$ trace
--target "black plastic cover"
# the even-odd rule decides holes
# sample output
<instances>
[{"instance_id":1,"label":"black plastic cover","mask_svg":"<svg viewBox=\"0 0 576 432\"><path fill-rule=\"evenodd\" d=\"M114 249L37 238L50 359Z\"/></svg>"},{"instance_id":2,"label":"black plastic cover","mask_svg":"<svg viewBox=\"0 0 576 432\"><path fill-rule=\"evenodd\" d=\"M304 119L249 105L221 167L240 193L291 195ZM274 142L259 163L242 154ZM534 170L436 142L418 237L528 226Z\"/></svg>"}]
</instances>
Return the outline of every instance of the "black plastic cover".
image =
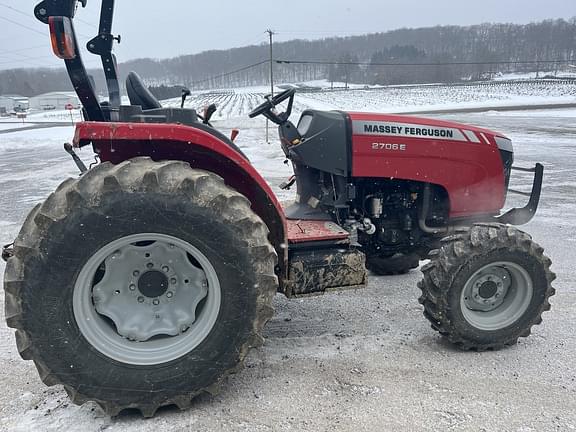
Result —
<instances>
[{"instance_id":1,"label":"black plastic cover","mask_svg":"<svg viewBox=\"0 0 576 432\"><path fill-rule=\"evenodd\" d=\"M351 143L347 127L347 120L344 113L332 111L328 112L324 111L308 110L302 114L298 128L302 136L301 144L288 147L288 155L294 163L300 164L339 176L348 176L351 169L350 151Z\"/></svg>"}]
</instances>

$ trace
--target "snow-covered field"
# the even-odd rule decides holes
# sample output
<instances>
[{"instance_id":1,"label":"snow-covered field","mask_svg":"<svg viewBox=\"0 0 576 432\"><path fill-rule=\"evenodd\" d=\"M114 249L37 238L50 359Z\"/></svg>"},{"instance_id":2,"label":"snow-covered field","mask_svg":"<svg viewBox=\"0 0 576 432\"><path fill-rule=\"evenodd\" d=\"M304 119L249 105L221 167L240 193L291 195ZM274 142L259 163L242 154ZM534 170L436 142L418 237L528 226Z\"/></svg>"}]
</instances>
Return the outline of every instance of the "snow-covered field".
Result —
<instances>
[{"instance_id":1,"label":"snow-covered field","mask_svg":"<svg viewBox=\"0 0 576 432\"><path fill-rule=\"evenodd\" d=\"M299 93L296 99L294 112L298 113L306 109L369 111L394 113L448 109L488 107L502 107L567 103L576 103L576 83L569 83L549 81L535 81L533 82L513 82L460 85L411 86L359 88L330 91L327 87L323 91ZM263 101L262 97L269 92L269 88L263 87L242 88L217 91L194 91L185 106L199 109L213 102L220 108L215 115L216 120L243 116ZM167 106L179 106L180 99L164 101Z\"/></svg>"},{"instance_id":2,"label":"snow-covered field","mask_svg":"<svg viewBox=\"0 0 576 432\"><path fill-rule=\"evenodd\" d=\"M392 278L373 277L367 289L290 302L278 296L275 303L277 313L266 329L267 345L249 356L246 370L230 378L219 396L202 396L189 411L164 410L150 421L129 413L116 419L107 418L92 403L81 407L71 405L61 387L46 388L40 381L33 365L18 358L12 330L4 325L3 292L0 296L0 431L216 431L294 431L407 430L566 431L576 429L576 273L573 266L576 212L576 109L443 115L447 119L466 122L500 130L515 140L517 164L545 163L546 175L541 207L535 220L525 227L546 249L554 262L553 270L558 274L552 312L545 315L545 323L517 346L499 352L462 353L443 343L423 318L417 300L418 272ZM9 243L16 235L23 219L34 204L43 200L65 178L78 175L76 167L61 146L72 138L73 128L66 126L48 129L19 131L0 135L0 244ZM575 86L557 86L537 91L529 87L500 88L488 95L483 89L453 88L354 91L297 95L299 109L325 107L335 109L385 110L410 106L476 104L513 101L524 97L576 101ZM242 129L237 142L277 193L279 181L290 174L272 128L271 144L266 144L264 120L241 117L260 102L261 93L253 92L194 93L189 105L196 107L216 101L221 107L214 124L226 134L233 128ZM529 189L530 177L517 175L513 183L519 189ZM87 149L80 153L85 162L91 162L91 151Z\"/></svg>"}]
</instances>

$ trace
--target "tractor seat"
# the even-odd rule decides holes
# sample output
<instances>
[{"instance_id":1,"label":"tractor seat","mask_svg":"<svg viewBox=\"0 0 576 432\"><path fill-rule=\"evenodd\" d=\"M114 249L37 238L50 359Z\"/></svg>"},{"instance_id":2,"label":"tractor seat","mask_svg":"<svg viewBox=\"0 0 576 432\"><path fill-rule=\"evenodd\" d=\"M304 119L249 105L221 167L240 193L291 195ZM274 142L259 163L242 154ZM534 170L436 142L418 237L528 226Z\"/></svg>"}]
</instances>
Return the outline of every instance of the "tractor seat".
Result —
<instances>
[{"instance_id":1,"label":"tractor seat","mask_svg":"<svg viewBox=\"0 0 576 432\"><path fill-rule=\"evenodd\" d=\"M127 77L126 84L126 89L131 105L141 106L143 111L162 108L161 104L144 84L138 74L134 72L130 72Z\"/></svg>"}]
</instances>

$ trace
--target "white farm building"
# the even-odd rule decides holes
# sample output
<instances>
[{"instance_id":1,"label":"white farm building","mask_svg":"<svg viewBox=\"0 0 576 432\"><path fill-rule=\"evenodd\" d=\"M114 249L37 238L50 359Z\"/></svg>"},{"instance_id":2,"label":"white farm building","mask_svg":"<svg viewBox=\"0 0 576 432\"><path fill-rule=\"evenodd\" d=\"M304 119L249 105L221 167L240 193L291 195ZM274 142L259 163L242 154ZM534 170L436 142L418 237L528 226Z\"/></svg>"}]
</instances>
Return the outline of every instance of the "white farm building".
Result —
<instances>
[{"instance_id":1,"label":"white farm building","mask_svg":"<svg viewBox=\"0 0 576 432\"><path fill-rule=\"evenodd\" d=\"M31 110L64 110L67 104L72 104L76 108L80 106L80 102L78 97L75 93L61 92L52 92L36 96L30 98L29 105Z\"/></svg>"},{"instance_id":2,"label":"white farm building","mask_svg":"<svg viewBox=\"0 0 576 432\"><path fill-rule=\"evenodd\" d=\"M22 111L28 109L28 98L22 96L16 95L2 95L0 98L0 112L9 113L15 111Z\"/></svg>"}]
</instances>

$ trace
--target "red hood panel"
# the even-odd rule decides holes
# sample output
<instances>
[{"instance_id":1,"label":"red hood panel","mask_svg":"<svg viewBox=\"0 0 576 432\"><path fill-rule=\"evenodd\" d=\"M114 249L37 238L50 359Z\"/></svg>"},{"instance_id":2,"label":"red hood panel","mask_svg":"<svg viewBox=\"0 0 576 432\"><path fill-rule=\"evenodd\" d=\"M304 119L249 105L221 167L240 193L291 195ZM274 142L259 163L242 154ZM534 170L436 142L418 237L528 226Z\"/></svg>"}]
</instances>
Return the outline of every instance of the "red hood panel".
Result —
<instances>
[{"instance_id":1,"label":"red hood panel","mask_svg":"<svg viewBox=\"0 0 576 432\"><path fill-rule=\"evenodd\" d=\"M450 217L457 218L468 217L481 214L498 214L505 201L505 180L503 163L495 137L503 135L489 130L447 121L409 116L366 113L349 113L352 133L352 177L393 178L434 184L446 189L450 202Z\"/></svg>"}]
</instances>

